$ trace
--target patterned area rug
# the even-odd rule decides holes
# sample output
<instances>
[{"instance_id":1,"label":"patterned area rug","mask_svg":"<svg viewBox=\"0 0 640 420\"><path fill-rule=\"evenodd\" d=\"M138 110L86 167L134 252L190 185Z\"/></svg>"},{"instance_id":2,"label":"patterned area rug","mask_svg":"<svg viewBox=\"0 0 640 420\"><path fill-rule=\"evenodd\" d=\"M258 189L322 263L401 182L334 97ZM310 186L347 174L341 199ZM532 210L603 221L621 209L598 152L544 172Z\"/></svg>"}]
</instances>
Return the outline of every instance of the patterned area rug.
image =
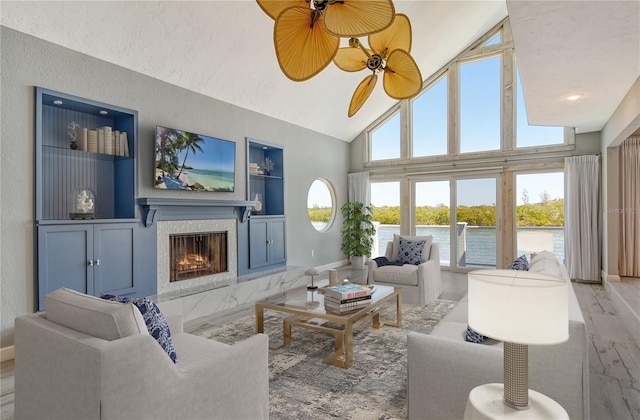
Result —
<instances>
[{"instance_id":1,"label":"patterned area rug","mask_svg":"<svg viewBox=\"0 0 640 420\"><path fill-rule=\"evenodd\" d=\"M442 318L452 309L456 302L443 300L437 300L422 308L410 305L402 305L402 329L387 326L377 329L365 325L354 332L354 362L351 368L345 369L326 364L321 361L333 351L333 336L307 329L293 327L291 344L269 352L270 393L270 419L325 419L330 417L348 419L405 419L407 412L406 336L408 331L430 333ZM255 333L255 316L251 315L221 326L203 325L190 333L230 344L243 340ZM268 335L272 347L282 343L282 320L287 315L266 310L265 315L265 331ZM382 319L394 320L395 305L389 304L383 309Z\"/></svg>"}]
</instances>

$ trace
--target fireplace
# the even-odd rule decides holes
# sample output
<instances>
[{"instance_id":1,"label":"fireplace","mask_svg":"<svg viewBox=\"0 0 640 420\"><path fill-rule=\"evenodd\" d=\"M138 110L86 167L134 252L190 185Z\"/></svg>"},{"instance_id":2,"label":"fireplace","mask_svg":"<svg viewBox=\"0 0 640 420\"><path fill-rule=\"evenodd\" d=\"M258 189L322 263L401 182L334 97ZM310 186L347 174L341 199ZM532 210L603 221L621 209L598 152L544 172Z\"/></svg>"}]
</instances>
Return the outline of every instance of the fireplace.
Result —
<instances>
[{"instance_id":1,"label":"fireplace","mask_svg":"<svg viewBox=\"0 0 640 420\"><path fill-rule=\"evenodd\" d=\"M224 272L228 271L227 266L227 232L206 232L204 233L175 234L169 235L169 243L170 282L185 280Z\"/></svg>"},{"instance_id":2,"label":"fireplace","mask_svg":"<svg viewBox=\"0 0 640 420\"><path fill-rule=\"evenodd\" d=\"M237 283L237 228L235 219L157 221L157 253L158 295L179 295L213 289L230 285Z\"/></svg>"}]
</instances>

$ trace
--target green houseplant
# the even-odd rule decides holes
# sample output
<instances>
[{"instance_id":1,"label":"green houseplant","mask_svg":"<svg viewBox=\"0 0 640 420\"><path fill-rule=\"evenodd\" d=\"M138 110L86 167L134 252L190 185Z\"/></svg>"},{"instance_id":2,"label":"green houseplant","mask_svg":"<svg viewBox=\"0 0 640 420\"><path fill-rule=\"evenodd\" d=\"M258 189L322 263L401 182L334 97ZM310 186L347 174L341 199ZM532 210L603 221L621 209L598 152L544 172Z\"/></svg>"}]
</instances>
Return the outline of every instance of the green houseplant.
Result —
<instances>
[{"instance_id":1,"label":"green houseplant","mask_svg":"<svg viewBox=\"0 0 640 420\"><path fill-rule=\"evenodd\" d=\"M346 255L351 257L352 267L355 269L364 269L365 257L370 257L372 247L374 243L374 238L376 231L371 214L372 210L372 206L365 206L360 202L347 202L340 208L344 219L343 225L341 229L342 237L341 251Z\"/></svg>"}]
</instances>

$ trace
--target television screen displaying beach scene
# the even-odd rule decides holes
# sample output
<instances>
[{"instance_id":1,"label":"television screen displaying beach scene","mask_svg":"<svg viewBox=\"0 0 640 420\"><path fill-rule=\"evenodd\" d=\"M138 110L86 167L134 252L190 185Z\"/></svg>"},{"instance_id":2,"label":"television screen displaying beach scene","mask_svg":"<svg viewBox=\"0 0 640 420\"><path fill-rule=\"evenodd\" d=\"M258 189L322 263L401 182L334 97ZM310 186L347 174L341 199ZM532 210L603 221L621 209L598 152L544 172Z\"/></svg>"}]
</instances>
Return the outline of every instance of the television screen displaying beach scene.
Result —
<instances>
[{"instance_id":1,"label":"television screen displaying beach scene","mask_svg":"<svg viewBox=\"0 0 640 420\"><path fill-rule=\"evenodd\" d=\"M157 126L156 130L155 151L155 188L166 189L218 192L234 192L235 184L235 142L215 138L180 130Z\"/></svg>"}]
</instances>

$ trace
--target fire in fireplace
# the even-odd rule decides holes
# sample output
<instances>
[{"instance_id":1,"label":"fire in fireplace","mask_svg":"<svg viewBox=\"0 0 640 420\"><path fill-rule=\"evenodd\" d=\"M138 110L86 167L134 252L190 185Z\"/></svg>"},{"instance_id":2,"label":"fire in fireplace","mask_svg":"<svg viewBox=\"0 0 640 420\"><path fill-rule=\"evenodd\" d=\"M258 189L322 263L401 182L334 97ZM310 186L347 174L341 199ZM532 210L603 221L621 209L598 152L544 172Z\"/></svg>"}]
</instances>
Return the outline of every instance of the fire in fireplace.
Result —
<instances>
[{"instance_id":1,"label":"fire in fireplace","mask_svg":"<svg viewBox=\"0 0 640 420\"><path fill-rule=\"evenodd\" d=\"M170 247L169 245L170 257L170 274L169 278L170 282L185 280L229 271L228 270L227 259L227 232L209 232L205 233L174 234L169 235Z\"/></svg>"}]
</instances>

